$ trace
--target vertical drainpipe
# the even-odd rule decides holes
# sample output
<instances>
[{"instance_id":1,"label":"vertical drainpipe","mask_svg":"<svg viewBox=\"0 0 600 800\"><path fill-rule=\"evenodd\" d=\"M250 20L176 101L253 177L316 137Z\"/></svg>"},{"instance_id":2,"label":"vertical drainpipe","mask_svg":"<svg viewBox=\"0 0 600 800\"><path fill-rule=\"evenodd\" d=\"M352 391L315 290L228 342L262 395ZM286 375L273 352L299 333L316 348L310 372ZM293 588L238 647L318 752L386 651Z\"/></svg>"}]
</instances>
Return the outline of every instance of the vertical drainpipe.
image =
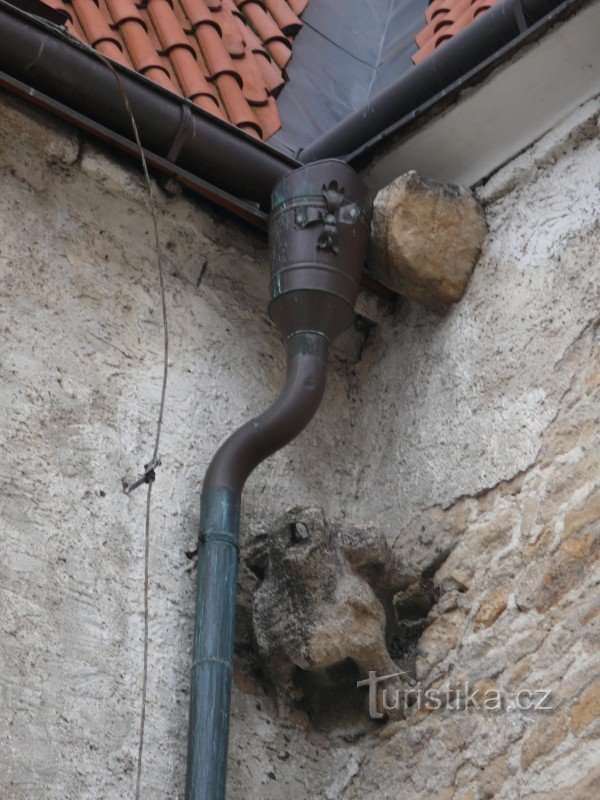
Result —
<instances>
[{"instance_id":1,"label":"vertical drainpipe","mask_svg":"<svg viewBox=\"0 0 600 800\"><path fill-rule=\"evenodd\" d=\"M198 575L190 706L186 800L224 800L226 793L227 758L239 540L241 494L247 478L258 464L291 441L305 428L319 407L325 389L327 356L330 343L353 322L356 297L369 234L372 205L368 189L352 169L343 161L329 160L309 164L280 179L273 192L269 229L272 298L268 310L284 339L287 355L287 370L284 388L269 409L234 432L215 453L203 482L198 559Z\"/></svg>"}]
</instances>

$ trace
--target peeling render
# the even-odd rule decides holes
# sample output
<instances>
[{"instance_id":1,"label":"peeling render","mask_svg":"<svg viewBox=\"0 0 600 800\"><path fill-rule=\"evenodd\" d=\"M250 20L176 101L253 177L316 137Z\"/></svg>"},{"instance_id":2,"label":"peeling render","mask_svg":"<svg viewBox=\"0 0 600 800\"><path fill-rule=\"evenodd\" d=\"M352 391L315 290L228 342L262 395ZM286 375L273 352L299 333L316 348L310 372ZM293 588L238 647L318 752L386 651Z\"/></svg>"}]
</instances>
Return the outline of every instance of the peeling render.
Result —
<instances>
[{"instance_id":1,"label":"peeling render","mask_svg":"<svg viewBox=\"0 0 600 800\"><path fill-rule=\"evenodd\" d=\"M437 595L416 653L417 676L425 686L472 684L510 692L521 686L555 685L553 714L416 713L385 725L362 718L335 728L277 720L271 690L253 661L251 635L241 630L234 682L230 785L231 800L388 800L516 800L588 800L600 792L600 691L598 566L600 453L598 316L600 285L597 109L589 109L492 178L480 192L491 233L463 300L443 315L405 303L396 311L363 305L361 313L375 322L357 363L334 359L324 407L304 436L259 469L249 484L243 526L275 519L294 504L323 505L327 518L349 526L374 524L410 571L429 573ZM139 718L144 497L123 495L120 482L136 474L150 447L161 375L158 297L145 193L136 167L4 95L0 99L1 372L0 549L1 666L0 699L0 796L9 800L124 800L132 796ZM198 525L197 489L209 456L228 431L263 408L276 393L283 366L276 333L264 313L268 290L265 246L251 234L185 197L159 194L160 225L167 258L172 357L161 471L156 483L150 569L150 672L144 790L146 800L182 797L194 585L193 531Z\"/></svg>"}]
</instances>

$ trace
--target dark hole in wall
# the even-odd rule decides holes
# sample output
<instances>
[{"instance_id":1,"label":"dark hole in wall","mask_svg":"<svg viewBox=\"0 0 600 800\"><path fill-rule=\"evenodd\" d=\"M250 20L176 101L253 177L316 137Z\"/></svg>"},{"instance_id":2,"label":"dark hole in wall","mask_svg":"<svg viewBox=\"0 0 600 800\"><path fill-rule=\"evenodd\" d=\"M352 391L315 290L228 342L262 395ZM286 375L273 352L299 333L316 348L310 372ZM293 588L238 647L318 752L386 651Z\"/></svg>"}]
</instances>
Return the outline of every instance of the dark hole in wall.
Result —
<instances>
[{"instance_id":1,"label":"dark hole in wall","mask_svg":"<svg viewBox=\"0 0 600 800\"><path fill-rule=\"evenodd\" d=\"M346 660L326 670L318 671L308 671L296 668L293 679L301 697L298 707L306 713L312 725L322 730L335 730L349 735L352 730L355 735L366 731L372 723L368 716L367 694L364 688L357 687L357 682L364 677L351 659ZM418 652L418 642L428 623L427 617L436 600L431 578L423 578L397 594L388 608L386 644L391 657L400 669L415 679L415 664ZM376 577L377 569L373 569L372 578Z\"/></svg>"},{"instance_id":2,"label":"dark hole in wall","mask_svg":"<svg viewBox=\"0 0 600 800\"><path fill-rule=\"evenodd\" d=\"M416 678L416 660L418 653L418 642L427 625L427 617L436 600L431 577L422 577L420 581L414 583L406 589L396 594L393 601L393 623L387 628L386 643L392 659L398 664L399 668L408 673L412 678Z\"/></svg>"},{"instance_id":3,"label":"dark hole in wall","mask_svg":"<svg viewBox=\"0 0 600 800\"><path fill-rule=\"evenodd\" d=\"M306 713L312 725L321 730L331 731L335 730L343 735L355 735L365 731L370 724L367 714L364 690L357 687L357 683L362 677L358 668L351 659L346 660L326 670L312 672L296 668L294 675L294 683L301 692L301 698L298 704L299 708Z\"/></svg>"},{"instance_id":4,"label":"dark hole in wall","mask_svg":"<svg viewBox=\"0 0 600 800\"><path fill-rule=\"evenodd\" d=\"M252 573L260 580L264 580L265 576L265 570L262 565L253 563L248 565Z\"/></svg>"}]
</instances>

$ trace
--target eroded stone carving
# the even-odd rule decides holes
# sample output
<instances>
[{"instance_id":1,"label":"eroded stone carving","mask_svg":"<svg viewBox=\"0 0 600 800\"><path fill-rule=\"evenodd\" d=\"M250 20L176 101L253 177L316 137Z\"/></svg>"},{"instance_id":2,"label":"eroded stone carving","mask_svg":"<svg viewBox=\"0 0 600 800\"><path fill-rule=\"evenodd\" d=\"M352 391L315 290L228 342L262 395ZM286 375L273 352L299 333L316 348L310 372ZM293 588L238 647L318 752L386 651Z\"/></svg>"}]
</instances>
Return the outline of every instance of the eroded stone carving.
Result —
<instances>
[{"instance_id":1,"label":"eroded stone carving","mask_svg":"<svg viewBox=\"0 0 600 800\"><path fill-rule=\"evenodd\" d=\"M278 713L287 717L299 695L293 681L295 667L311 671L325 670L350 658L364 675L373 670L382 676L399 672L386 647L386 627L394 624L393 596L416 580L397 561L383 536L373 529L362 530L351 526L329 525L319 508L293 508L270 527L266 525L251 535L245 549L245 561L260 579L253 597L252 616L254 636L263 667L272 681ZM385 684L389 689L405 688L405 682L399 678ZM399 712L389 712L388 716L398 716Z\"/></svg>"}]
</instances>

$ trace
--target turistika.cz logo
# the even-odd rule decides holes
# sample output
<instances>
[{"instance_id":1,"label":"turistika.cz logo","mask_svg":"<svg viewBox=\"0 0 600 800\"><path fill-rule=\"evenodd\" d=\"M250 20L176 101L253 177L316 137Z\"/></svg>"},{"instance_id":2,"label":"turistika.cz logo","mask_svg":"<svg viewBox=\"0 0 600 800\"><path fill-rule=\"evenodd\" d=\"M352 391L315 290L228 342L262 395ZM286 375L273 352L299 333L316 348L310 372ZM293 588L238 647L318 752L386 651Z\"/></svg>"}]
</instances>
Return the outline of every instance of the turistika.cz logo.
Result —
<instances>
[{"instance_id":1,"label":"turistika.cz logo","mask_svg":"<svg viewBox=\"0 0 600 800\"><path fill-rule=\"evenodd\" d=\"M500 689L486 688L472 688L468 681L453 687L424 689L417 683L408 678L407 673L401 671L387 675L378 675L376 671L369 671L368 678L357 682L357 687L369 686L369 712L372 719L380 719L384 718L387 712L392 712L424 709L430 711L459 711L471 708L488 712L505 712L520 711L537 712L553 710L550 700L551 690L543 688L537 689L524 688L510 695ZM410 684L403 688L386 686L385 683L401 677Z\"/></svg>"}]
</instances>

